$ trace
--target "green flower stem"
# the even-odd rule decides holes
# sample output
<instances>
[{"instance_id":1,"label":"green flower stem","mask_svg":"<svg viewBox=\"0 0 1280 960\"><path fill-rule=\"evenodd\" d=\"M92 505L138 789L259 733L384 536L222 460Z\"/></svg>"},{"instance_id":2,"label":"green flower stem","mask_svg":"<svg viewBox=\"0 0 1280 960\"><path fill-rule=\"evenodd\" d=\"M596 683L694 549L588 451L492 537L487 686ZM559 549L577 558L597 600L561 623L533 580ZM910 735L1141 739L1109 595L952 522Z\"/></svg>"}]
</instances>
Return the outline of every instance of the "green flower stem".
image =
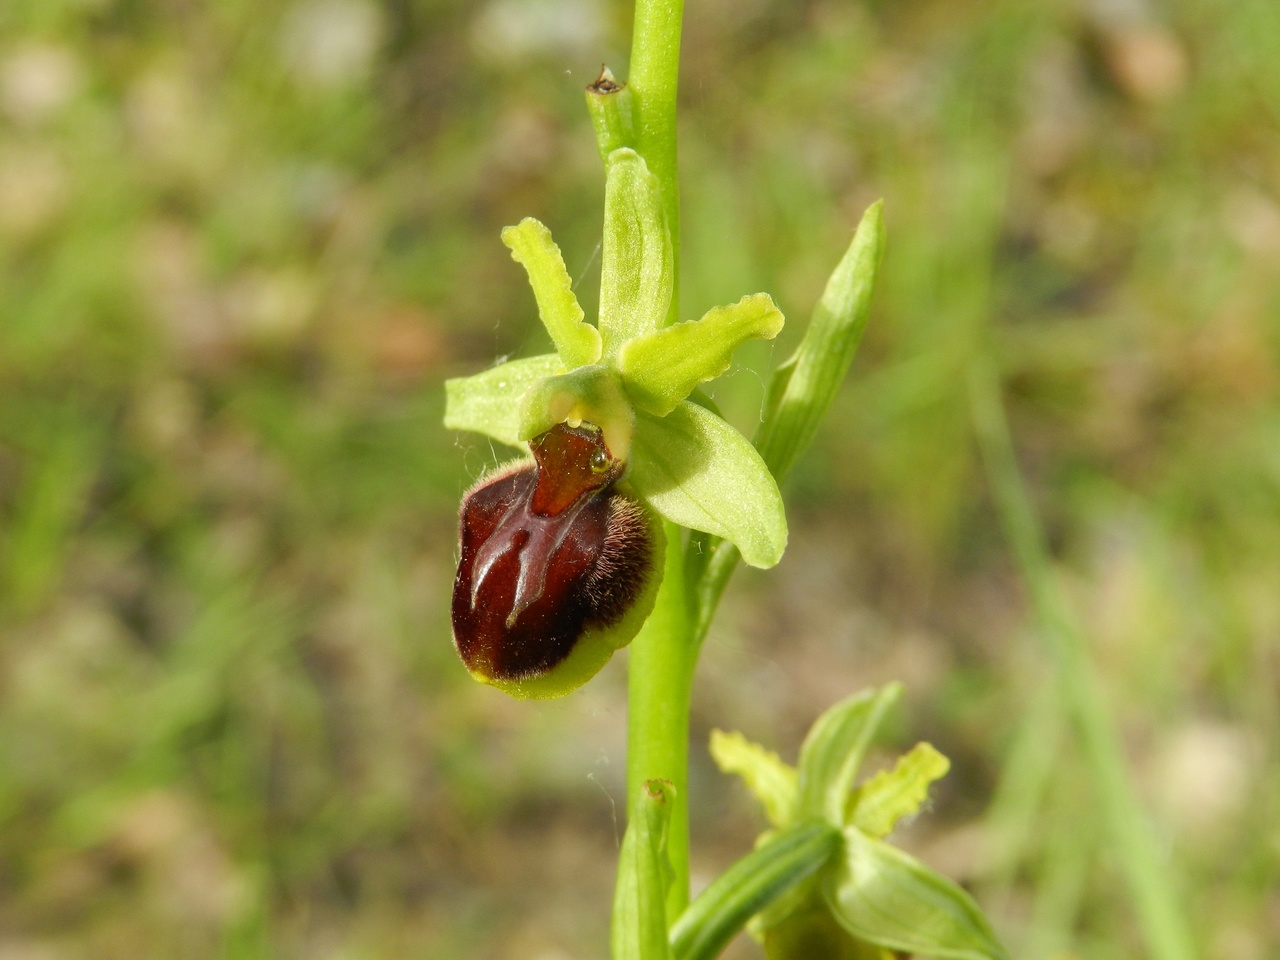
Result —
<instances>
[{"instance_id":1,"label":"green flower stem","mask_svg":"<svg viewBox=\"0 0 1280 960\"><path fill-rule=\"evenodd\" d=\"M683 568L683 531L668 523L664 581L652 616L632 644L630 656L628 736L628 797L637 797L645 781L661 777L676 787L666 843L674 875L667 902L667 917L678 917L689 901L688 740L691 685L698 651L692 640L691 621ZM679 213L676 136L676 100L683 0L637 0L628 84L631 92L638 151L659 183L670 240L674 273L668 323L678 317Z\"/></svg>"},{"instance_id":2,"label":"green flower stem","mask_svg":"<svg viewBox=\"0 0 1280 960\"><path fill-rule=\"evenodd\" d=\"M1135 793L1110 713L1095 676L1084 638L1070 613L1052 570L1042 532L1016 462L997 377L989 359L976 362L969 379L972 416L997 509L1018 566L1029 590L1039 629L1055 661L1064 701L1079 732L1081 749L1093 777L1108 839L1120 862L1135 901L1139 920L1153 960L1195 960L1197 955L1186 912L1179 903L1168 857L1162 855L1150 822Z\"/></svg>"},{"instance_id":3,"label":"green flower stem","mask_svg":"<svg viewBox=\"0 0 1280 960\"><path fill-rule=\"evenodd\" d=\"M627 769L628 795L634 801L647 781L654 779L668 780L674 787L666 847L674 875L667 901L667 917L678 917L689 901L689 844L687 779L690 699L697 650L691 641L690 613L684 577L682 530L667 522L664 578L653 613L630 646Z\"/></svg>"},{"instance_id":4,"label":"green flower stem","mask_svg":"<svg viewBox=\"0 0 1280 960\"><path fill-rule=\"evenodd\" d=\"M668 316L668 323L674 323L678 315L680 228L677 159L676 108L683 0L636 0L632 51L628 84L632 96L637 149L659 182L675 268L673 295Z\"/></svg>"}]
</instances>

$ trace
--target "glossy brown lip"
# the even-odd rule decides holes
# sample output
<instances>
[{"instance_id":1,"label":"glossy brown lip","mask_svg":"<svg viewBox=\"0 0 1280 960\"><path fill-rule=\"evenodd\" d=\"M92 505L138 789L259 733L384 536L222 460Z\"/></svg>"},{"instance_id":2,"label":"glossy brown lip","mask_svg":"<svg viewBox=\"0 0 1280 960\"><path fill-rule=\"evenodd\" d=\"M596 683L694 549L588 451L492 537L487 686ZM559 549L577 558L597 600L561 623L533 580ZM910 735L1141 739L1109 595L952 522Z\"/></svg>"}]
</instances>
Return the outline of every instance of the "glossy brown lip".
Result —
<instances>
[{"instance_id":1,"label":"glossy brown lip","mask_svg":"<svg viewBox=\"0 0 1280 960\"><path fill-rule=\"evenodd\" d=\"M560 424L530 442L535 462L515 465L484 480L464 496L460 520L461 556L451 601L455 646L471 672L487 679L518 680L547 672L565 659L587 630L616 624L635 601L653 564L652 545L642 508L613 487L625 465L611 457L599 430L588 425L575 428Z\"/></svg>"}]
</instances>

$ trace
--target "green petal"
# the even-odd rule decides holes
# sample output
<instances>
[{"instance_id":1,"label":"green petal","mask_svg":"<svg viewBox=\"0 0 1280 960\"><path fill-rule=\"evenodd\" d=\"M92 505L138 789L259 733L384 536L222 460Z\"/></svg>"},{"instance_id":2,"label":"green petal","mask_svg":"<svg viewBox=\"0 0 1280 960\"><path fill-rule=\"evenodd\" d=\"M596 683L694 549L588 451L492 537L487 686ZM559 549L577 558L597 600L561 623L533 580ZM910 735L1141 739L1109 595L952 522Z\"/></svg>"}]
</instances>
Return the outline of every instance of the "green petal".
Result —
<instances>
[{"instance_id":1,"label":"green petal","mask_svg":"<svg viewBox=\"0 0 1280 960\"><path fill-rule=\"evenodd\" d=\"M675 788L667 781L651 780L646 782L635 802L630 805L629 822L620 853L618 877L615 889L611 936L613 960L667 960L671 956L665 914L665 897L672 875L666 852L666 835Z\"/></svg>"},{"instance_id":2,"label":"green petal","mask_svg":"<svg viewBox=\"0 0 1280 960\"><path fill-rule=\"evenodd\" d=\"M900 759L892 769L881 771L858 788L850 799L846 819L871 837L880 838L887 836L901 818L917 814L926 801L931 783L947 774L950 765L949 760L928 743L920 743Z\"/></svg>"},{"instance_id":3,"label":"green petal","mask_svg":"<svg viewBox=\"0 0 1280 960\"><path fill-rule=\"evenodd\" d=\"M783 316L767 293L746 296L735 304L713 308L700 319L677 324L636 337L623 346L618 357L618 367L629 395L639 408L658 416L665 416L700 383L722 375L728 368L734 351L741 343L754 338L773 339L783 327Z\"/></svg>"},{"instance_id":4,"label":"green petal","mask_svg":"<svg viewBox=\"0 0 1280 960\"><path fill-rule=\"evenodd\" d=\"M844 848L839 870L833 871L824 884L824 894L835 917L848 932L859 939L908 954L952 960L1007 960L1007 956L975 902L962 888L890 844L868 837L852 826L844 831Z\"/></svg>"},{"instance_id":5,"label":"green petal","mask_svg":"<svg viewBox=\"0 0 1280 960\"><path fill-rule=\"evenodd\" d=\"M714 729L711 735L710 750L712 757L723 772L739 776L764 809L771 824L776 827L785 827L793 820L797 794L797 775L795 769L783 762L777 754L749 741L740 732L727 733Z\"/></svg>"},{"instance_id":6,"label":"green petal","mask_svg":"<svg viewBox=\"0 0 1280 960\"><path fill-rule=\"evenodd\" d=\"M714 960L748 919L824 866L840 846L840 833L828 824L806 823L771 835L712 882L693 902L672 927L671 940L674 960Z\"/></svg>"},{"instance_id":7,"label":"green petal","mask_svg":"<svg viewBox=\"0 0 1280 960\"><path fill-rule=\"evenodd\" d=\"M660 514L672 523L718 536L735 543L747 564L765 569L777 563L786 547L787 529L784 507L776 483L753 446L724 420L689 401L682 401L666 418L637 412L630 469L625 480Z\"/></svg>"},{"instance_id":8,"label":"green petal","mask_svg":"<svg viewBox=\"0 0 1280 960\"><path fill-rule=\"evenodd\" d=\"M783 479L813 438L843 379L861 340L884 247L882 203L878 201L867 209L850 245L827 284L796 353L776 370L769 384L764 420L756 438L756 445L776 476Z\"/></svg>"},{"instance_id":9,"label":"green petal","mask_svg":"<svg viewBox=\"0 0 1280 960\"><path fill-rule=\"evenodd\" d=\"M610 153L607 167L599 326L606 358L614 358L626 340L664 326L672 295L673 275L673 257L663 211L659 185L641 157L631 149L623 148Z\"/></svg>"},{"instance_id":10,"label":"green petal","mask_svg":"<svg viewBox=\"0 0 1280 960\"><path fill-rule=\"evenodd\" d=\"M803 817L821 817L838 826L843 826L846 807L859 766L874 733L886 711L902 694L901 684L893 683L881 688L861 692L829 708L813 725L802 746L799 767L799 815Z\"/></svg>"},{"instance_id":11,"label":"green petal","mask_svg":"<svg viewBox=\"0 0 1280 960\"><path fill-rule=\"evenodd\" d=\"M534 218L525 218L519 225L503 228L501 235L502 241L511 250L512 258L524 266L538 305L540 317L558 351L566 369L593 363L600 359L602 348L600 335L596 328L584 322L584 313L572 290L572 284L559 248L554 242L548 228Z\"/></svg>"},{"instance_id":12,"label":"green petal","mask_svg":"<svg viewBox=\"0 0 1280 960\"><path fill-rule=\"evenodd\" d=\"M521 398L533 385L546 378L562 374L565 368L558 354L547 354L503 363L479 374L468 377L449 379L445 384L447 402L444 423L447 428L481 433L511 446L522 447L520 431L522 416Z\"/></svg>"}]
</instances>

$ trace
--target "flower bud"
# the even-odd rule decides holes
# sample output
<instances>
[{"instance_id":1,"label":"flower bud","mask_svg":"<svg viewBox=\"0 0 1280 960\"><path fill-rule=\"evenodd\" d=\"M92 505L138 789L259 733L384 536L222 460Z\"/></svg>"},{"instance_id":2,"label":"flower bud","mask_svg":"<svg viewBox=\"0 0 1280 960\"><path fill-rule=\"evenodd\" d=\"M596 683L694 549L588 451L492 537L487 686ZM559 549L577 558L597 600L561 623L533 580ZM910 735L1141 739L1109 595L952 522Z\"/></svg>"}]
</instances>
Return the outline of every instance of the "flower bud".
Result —
<instances>
[{"instance_id":1,"label":"flower bud","mask_svg":"<svg viewBox=\"0 0 1280 960\"><path fill-rule=\"evenodd\" d=\"M560 423L530 441L534 462L519 461L482 480L464 496L460 520L460 559L452 600L453 636L459 653L472 676L520 698L549 698L569 692L593 676L616 650L630 641L651 612L661 578L662 532L647 509L617 488L626 463L612 456L600 429L587 422L575 427Z\"/></svg>"}]
</instances>

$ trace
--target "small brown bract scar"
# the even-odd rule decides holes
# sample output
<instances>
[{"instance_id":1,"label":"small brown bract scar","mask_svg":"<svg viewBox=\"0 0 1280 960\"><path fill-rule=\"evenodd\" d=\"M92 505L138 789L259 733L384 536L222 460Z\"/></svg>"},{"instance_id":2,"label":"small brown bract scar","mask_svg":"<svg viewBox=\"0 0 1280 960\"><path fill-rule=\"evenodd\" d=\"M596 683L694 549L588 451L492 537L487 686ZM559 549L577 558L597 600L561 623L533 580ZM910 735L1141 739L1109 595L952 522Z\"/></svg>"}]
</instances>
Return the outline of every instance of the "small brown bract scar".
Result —
<instances>
[{"instance_id":1,"label":"small brown bract scar","mask_svg":"<svg viewBox=\"0 0 1280 960\"><path fill-rule=\"evenodd\" d=\"M454 642L467 668L478 678L507 687L548 673L567 660L584 637L618 625L649 587L658 564L649 516L641 505L615 488L626 464L612 457L599 429L587 424L575 428L560 424L530 442L534 462L516 463L482 480L464 496L460 519L460 560L453 590L452 615ZM610 645L590 672L598 668L628 637Z\"/></svg>"},{"instance_id":2,"label":"small brown bract scar","mask_svg":"<svg viewBox=\"0 0 1280 960\"><path fill-rule=\"evenodd\" d=\"M586 89L590 92L605 95L616 92L624 88L627 84L617 82L606 66L602 63L599 75Z\"/></svg>"}]
</instances>

